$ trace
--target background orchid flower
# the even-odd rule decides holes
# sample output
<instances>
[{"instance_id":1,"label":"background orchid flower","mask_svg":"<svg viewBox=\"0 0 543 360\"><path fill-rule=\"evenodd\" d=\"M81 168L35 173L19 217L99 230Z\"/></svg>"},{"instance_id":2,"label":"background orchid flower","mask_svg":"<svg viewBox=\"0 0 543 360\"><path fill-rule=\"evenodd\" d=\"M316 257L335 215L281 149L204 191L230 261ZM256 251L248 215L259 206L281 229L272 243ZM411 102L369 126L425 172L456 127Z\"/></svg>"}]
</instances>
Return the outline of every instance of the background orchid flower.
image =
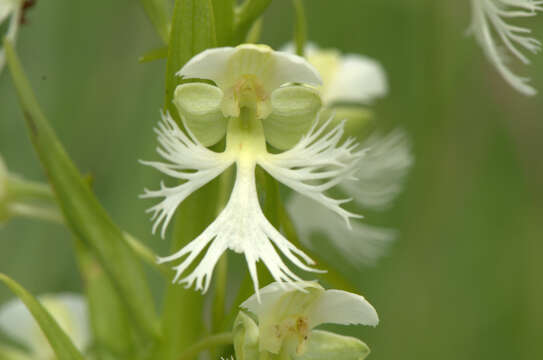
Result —
<instances>
[{"instance_id":1,"label":"background orchid flower","mask_svg":"<svg viewBox=\"0 0 543 360\"><path fill-rule=\"evenodd\" d=\"M320 79L316 70L301 57L274 51L266 46L242 45L236 48L222 48L207 50L190 60L178 74L185 77L213 80L218 86L196 83L180 85L176 90L174 101L186 127L185 134L167 113L157 130L160 146L157 151L167 162L143 162L168 175L186 181L180 185L145 192L144 198L164 198L161 202L148 210L154 213L154 231L162 224L162 236L177 207L189 195L235 164L236 174L234 186L227 204L214 221L195 239L176 253L158 260L163 263L185 258L175 269L177 274L174 280L203 291L207 291L215 264L227 248L244 254L258 295L256 262L261 259L276 281L292 283L301 279L285 265L275 248L300 269L308 271L318 271L311 267L314 263L306 254L291 244L265 217L259 203L255 180L255 171L257 164L277 180L300 194L317 202L335 213L349 225L350 219L358 216L340 207L346 200L335 200L324 193L344 180L351 177L364 153L352 137L344 141L343 122L329 129L332 118L320 122L317 113L321 107L320 97L316 91L307 87L294 85L280 86L289 83L320 84ZM205 147L215 144L226 133L226 147L224 152L215 152ZM206 247L205 255L192 273L185 277L180 277ZM267 144L285 151L277 153L268 152Z\"/></svg>"},{"instance_id":2,"label":"background orchid flower","mask_svg":"<svg viewBox=\"0 0 543 360\"><path fill-rule=\"evenodd\" d=\"M20 19L22 10L22 6L23 0L0 0L0 25L9 20L9 24L7 27L7 31L4 36L10 41L14 43L16 39L17 34L20 23ZM0 50L0 73L1 73L6 61L4 51L2 47Z\"/></svg>"},{"instance_id":3,"label":"background orchid flower","mask_svg":"<svg viewBox=\"0 0 543 360\"><path fill-rule=\"evenodd\" d=\"M13 352L24 359L35 360L47 360L54 359L55 355L48 342L45 336L26 307L18 298L5 304L0 307L0 331L6 335L12 340L26 348L27 352ZM68 293L44 295L37 298L70 338L78 349L82 351L86 350L90 344L90 330L88 320L88 312L86 300L80 295Z\"/></svg>"},{"instance_id":4,"label":"background orchid flower","mask_svg":"<svg viewBox=\"0 0 543 360\"><path fill-rule=\"evenodd\" d=\"M472 0L472 22L469 30L475 37L487 57L506 81L515 89L525 95L534 95L538 92L529 83L529 78L516 75L508 66L509 59L506 51L525 64L530 64L530 60L523 54L522 49L534 53L541 51L541 42L529 36L531 29L507 23L512 18L532 17L536 15L538 11L543 11L543 1L535 0ZM497 35L498 41L492 33Z\"/></svg>"},{"instance_id":5,"label":"background orchid flower","mask_svg":"<svg viewBox=\"0 0 543 360\"><path fill-rule=\"evenodd\" d=\"M304 291L292 288L286 288L278 283L272 283L260 290L260 302L255 293L240 306L254 314L258 321L258 325L251 325L250 321L241 317L237 324L244 323L243 331L250 333L242 335L258 339L258 351L273 354L288 354L305 358L307 352L311 353L318 342L314 340L314 328L321 324L329 323L346 325L357 324L376 326L379 321L377 313L371 304L363 297L359 295L340 290L326 290L315 282L304 282L296 284ZM361 356L370 352L364 344ZM236 350L238 356L239 342L246 339L238 339ZM329 358L341 358L331 353ZM323 333L317 336L327 337ZM330 346L333 342L328 340ZM357 346L361 343L357 340Z\"/></svg>"},{"instance_id":6,"label":"background orchid flower","mask_svg":"<svg viewBox=\"0 0 543 360\"><path fill-rule=\"evenodd\" d=\"M370 120L371 116L367 106L388 93L387 74L378 62L365 56L350 54L344 56L336 49L322 50L310 43L305 50L306 58L323 75L323 85L318 88L321 92L328 112L335 114L336 120L345 119L347 132L351 135L364 139L361 145L368 150L357 166L359 170L355 173L356 181L344 181L337 187L364 209L382 210L389 206L402 189L404 180L413 161L410 151L410 142L404 130L396 129L387 134L375 132ZM315 246L311 240L313 235L320 233L327 237L332 245L353 265L373 265L384 253L396 235L395 231L358 222L352 224L352 230L347 228L339 220L327 216L327 210L314 207L311 203L294 193L289 200L288 207L300 236L301 241L311 249ZM285 48L293 52L292 45ZM324 217L328 218L326 222L319 221Z\"/></svg>"}]
</instances>

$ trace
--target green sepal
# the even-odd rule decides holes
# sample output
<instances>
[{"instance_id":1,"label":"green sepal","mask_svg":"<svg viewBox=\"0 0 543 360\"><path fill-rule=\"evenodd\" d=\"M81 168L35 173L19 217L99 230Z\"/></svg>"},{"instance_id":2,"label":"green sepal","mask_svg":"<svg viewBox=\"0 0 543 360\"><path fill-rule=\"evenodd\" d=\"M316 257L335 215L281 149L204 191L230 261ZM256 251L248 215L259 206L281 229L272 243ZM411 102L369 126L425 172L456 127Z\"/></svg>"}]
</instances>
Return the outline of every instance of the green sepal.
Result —
<instances>
[{"instance_id":1,"label":"green sepal","mask_svg":"<svg viewBox=\"0 0 543 360\"><path fill-rule=\"evenodd\" d=\"M340 122L345 120L345 137L355 137L359 141L365 140L376 128L375 117L373 111L361 106L356 106L338 105L323 109L320 117L321 121L325 121L333 115L334 119L329 126L331 128L339 124Z\"/></svg>"},{"instance_id":2,"label":"green sepal","mask_svg":"<svg viewBox=\"0 0 543 360\"><path fill-rule=\"evenodd\" d=\"M58 140L48 121L40 108L11 43L6 40L4 46L9 66L29 131L30 137L42 164L45 169L67 223L76 237L81 239L95 254L114 283L119 297L123 301L140 332L150 338L157 338L158 330L153 299L143 269L134 254L124 240L122 231L118 228L100 204Z\"/></svg>"},{"instance_id":3,"label":"green sepal","mask_svg":"<svg viewBox=\"0 0 543 360\"><path fill-rule=\"evenodd\" d=\"M83 356L71 341L70 339L44 307L38 300L15 281L3 274L0 274L0 282L4 283L25 305L32 315L48 340L52 348L56 355L58 360L84 360Z\"/></svg>"},{"instance_id":4,"label":"green sepal","mask_svg":"<svg viewBox=\"0 0 543 360\"><path fill-rule=\"evenodd\" d=\"M301 355L294 354L291 356L292 360L328 360L332 359L337 360L363 360L369 355L370 351L369 347L363 342L356 338L337 334L325 331L313 330L309 336L308 342L305 347L305 351Z\"/></svg>"},{"instance_id":5,"label":"green sepal","mask_svg":"<svg viewBox=\"0 0 543 360\"><path fill-rule=\"evenodd\" d=\"M246 0L236 9L235 16L235 24L234 29L236 42L239 43L243 42L247 37L247 35L253 24L258 18L260 18L271 2L271 0Z\"/></svg>"},{"instance_id":6,"label":"green sepal","mask_svg":"<svg viewBox=\"0 0 543 360\"><path fill-rule=\"evenodd\" d=\"M240 311L234 322L233 331L233 338L235 352L237 360L254 360L259 359L259 332L258 325L246 314L242 311Z\"/></svg>"},{"instance_id":7,"label":"green sepal","mask_svg":"<svg viewBox=\"0 0 543 360\"><path fill-rule=\"evenodd\" d=\"M203 83L191 83L179 85L175 90L173 101L180 115L183 119L185 124L199 141L206 147L214 145L223 138L226 132L227 120L223 115L221 109L221 102L223 98L223 93L221 89L215 86Z\"/></svg>"},{"instance_id":8,"label":"green sepal","mask_svg":"<svg viewBox=\"0 0 543 360\"><path fill-rule=\"evenodd\" d=\"M266 139L272 146L282 150L288 149L294 146L304 134L306 134L316 119L317 115L322 105L322 101L318 92L311 88L303 86L285 86L274 91L271 96L272 112L267 118L263 120L263 126Z\"/></svg>"}]
</instances>

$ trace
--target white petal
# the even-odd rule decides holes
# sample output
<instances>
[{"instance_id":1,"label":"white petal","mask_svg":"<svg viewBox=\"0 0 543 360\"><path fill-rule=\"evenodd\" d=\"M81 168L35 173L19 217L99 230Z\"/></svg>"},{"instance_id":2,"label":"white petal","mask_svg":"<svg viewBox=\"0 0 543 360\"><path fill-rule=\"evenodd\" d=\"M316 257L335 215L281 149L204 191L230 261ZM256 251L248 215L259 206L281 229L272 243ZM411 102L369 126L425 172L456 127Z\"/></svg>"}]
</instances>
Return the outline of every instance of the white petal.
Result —
<instances>
[{"instance_id":1,"label":"white petal","mask_svg":"<svg viewBox=\"0 0 543 360\"><path fill-rule=\"evenodd\" d=\"M311 329L320 324L328 323L348 325L353 324L358 324L376 326L379 321L377 313L371 304L363 297L359 295L340 290L326 290L314 304L311 310L311 315L308 315Z\"/></svg>"},{"instance_id":2,"label":"white petal","mask_svg":"<svg viewBox=\"0 0 543 360\"><path fill-rule=\"evenodd\" d=\"M396 232L389 229L378 228L363 224L357 221L352 224L352 230L348 229L340 218L333 216L328 209L314 205L312 201L298 194L293 194L288 201L287 206L299 235L302 243L310 249L314 249L315 246L312 240L312 236L318 233L322 234L328 239L330 244L339 250L342 255L342 261L346 260L350 262L351 266L357 267L361 264L371 266L375 265L376 261L383 256L396 236Z\"/></svg>"},{"instance_id":3,"label":"white petal","mask_svg":"<svg viewBox=\"0 0 543 360\"><path fill-rule=\"evenodd\" d=\"M524 0L472 0L472 23L470 28L488 58L507 82L518 91L526 95L535 95L537 91L532 86L528 85L529 79L515 74L508 68L506 50L524 64L530 64L529 60L521 51L525 50L536 54L541 48L541 42L527 35L532 30L507 23L504 19L535 16L537 11L543 11L542 1ZM496 33L501 45L495 39L492 32Z\"/></svg>"},{"instance_id":4,"label":"white petal","mask_svg":"<svg viewBox=\"0 0 543 360\"><path fill-rule=\"evenodd\" d=\"M70 338L76 347L82 351L86 349L90 343L90 332L89 328L87 304L84 298L78 295L66 293L64 294L45 295L37 297L40 301ZM40 358L46 358L53 356L53 352L41 330L26 307L20 300L16 299L2 306L0 310L0 329L13 340L25 346L36 356Z\"/></svg>"},{"instance_id":5,"label":"white petal","mask_svg":"<svg viewBox=\"0 0 543 360\"><path fill-rule=\"evenodd\" d=\"M386 74L382 66L376 61L364 56L353 54L349 54L341 57L340 63L338 68L334 75L330 78L330 82L326 84L322 95L325 103L330 104L338 102L370 103L374 100L386 96L388 92L388 87Z\"/></svg>"},{"instance_id":6,"label":"white petal","mask_svg":"<svg viewBox=\"0 0 543 360\"><path fill-rule=\"evenodd\" d=\"M271 225L264 215L258 202L255 181L255 165L254 161L245 162L246 158L242 158L236 163L237 171L236 180L229 200L226 206L215 220L195 239L173 255L160 259L160 262L168 262L184 258L181 264L175 267L177 274L174 281L178 280L204 249L208 247L202 259L193 272L178 282L190 287L194 284L197 290L207 291L210 284L213 270L221 254L228 249L245 255L257 295L258 293L258 279L256 271L256 262L261 259L276 281L290 283L301 280L285 264L277 252L275 248L279 249L284 256L301 269L308 271L318 271L306 265L311 265L315 263L304 253L295 247L280 233Z\"/></svg>"},{"instance_id":7,"label":"white petal","mask_svg":"<svg viewBox=\"0 0 543 360\"><path fill-rule=\"evenodd\" d=\"M206 50L192 58L177 74L186 78L197 78L213 80L221 89L227 89L245 75L254 75L269 93L285 83L294 82L316 85L321 83L318 73L305 59L295 55L274 51L269 47L261 45L244 44L235 48L231 47L216 48Z\"/></svg>"},{"instance_id":8,"label":"white petal","mask_svg":"<svg viewBox=\"0 0 543 360\"><path fill-rule=\"evenodd\" d=\"M296 191L322 204L342 217L350 228L350 218L358 218L361 216L348 212L340 206L349 200L336 200L327 196L323 193L351 176L357 169L357 163L364 154L364 151L356 150L358 145L351 137L340 145L344 132L344 121L328 132L324 132L333 118L331 118L319 126L319 119L317 119L311 130L291 149L279 154L266 154L259 157L257 161L267 172L279 181Z\"/></svg>"},{"instance_id":9,"label":"white petal","mask_svg":"<svg viewBox=\"0 0 543 360\"><path fill-rule=\"evenodd\" d=\"M402 129L397 129L386 135L378 134L372 136L364 142L363 146L368 149L365 155L358 164L359 170L355 175L357 180L343 182L338 186L342 189L358 203L366 207L378 210L386 209L402 190L405 178L414 161L413 155L411 153L411 145L408 135Z\"/></svg>"},{"instance_id":10,"label":"white petal","mask_svg":"<svg viewBox=\"0 0 543 360\"><path fill-rule=\"evenodd\" d=\"M277 301L284 295L290 292L296 291L300 291L300 289L313 288L322 288L318 283L311 281L304 281L296 283L296 287L290 286L285 286L285 284L277 282L272 283L260 289L259 292L260 300L256 293L243 302L240 307L248 310L257 316L265 313L274 306Z\"/></svg>"},{"instance_id":11,"label":"white petal","mask_svg":"<svg viewBox=\"0 0 543 360\"><path fill-rule=\"evenodd\" d=\"M161 234L164 238L166 229L177 207L191 194L219 175L233 163L234 159L226 153L216 153L206 148L188 131L188 135L183 132L169 115L163 115L163 121L156 130L160 146L156 151L169 162L142 162L143 164L151 166L168 175L186 181L180 185L172 187L167 187L162 184L159 190L151 191L146 189L141 198L153 198L160 197L164 198L160 203L150 208L147 212L153 212L152 221L154 219L153 234L161 223L162 225Z\"/></svg>"}]
</instances>

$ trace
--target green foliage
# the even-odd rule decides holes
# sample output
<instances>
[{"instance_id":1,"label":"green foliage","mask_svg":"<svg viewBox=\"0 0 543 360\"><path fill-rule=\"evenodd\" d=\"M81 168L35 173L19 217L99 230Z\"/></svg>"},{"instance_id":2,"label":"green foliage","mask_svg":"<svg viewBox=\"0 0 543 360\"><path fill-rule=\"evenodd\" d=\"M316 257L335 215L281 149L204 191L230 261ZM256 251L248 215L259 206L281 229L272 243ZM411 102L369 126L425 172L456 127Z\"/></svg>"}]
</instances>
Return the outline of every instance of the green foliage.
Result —
<instances>
[{"instance_id":1,"label":"green foliage","mask_svg":"<svg viewBox=\"0 0 543 360\"><path fill-rule=\"evenodd\" d=\"M82 355L73 344L69 338L51 316L39 301L35 298L19 284L10 278L3 274L0 274L0 282L4 283L25 305L32 315L47 338L58 359L59 360L82 360L84 359Z\"/></svg>"},{"instance_id":2,"label":"green foliage","mask_svg":"<svg viewBox=\"0 0 543 360\"><path fill-rule=\"evenodd\" d=\"M40 108L11 44L6 41L5 46L8 63L25 117L30 137L49 178L68 225L76 237L80 239L92 249L115 284L118 293L141 332L150 339L158 335L154 305L142 268L123 238L121 230L114 224L100 204L64 150Z\"/></svg>"}]
</instances>

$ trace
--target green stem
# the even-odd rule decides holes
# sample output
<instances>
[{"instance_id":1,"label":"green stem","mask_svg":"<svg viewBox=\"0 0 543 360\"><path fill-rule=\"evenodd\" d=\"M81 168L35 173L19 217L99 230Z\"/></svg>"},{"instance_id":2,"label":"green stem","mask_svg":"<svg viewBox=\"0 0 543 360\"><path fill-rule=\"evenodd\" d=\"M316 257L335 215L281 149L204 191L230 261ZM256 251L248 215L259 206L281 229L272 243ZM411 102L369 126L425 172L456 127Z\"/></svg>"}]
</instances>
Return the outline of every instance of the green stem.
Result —
<instances>
[{"instance_id":1,"label":"green stem","mask_svg":"<svg viewBox=\"0 0 543 360\"><path fill-rule=\"evenodd\" d=\"M222 333L213 335L205 338L191 346L182 353L178 360L183 360L195 358L201 351L224 345L228 345L233 343L233 335L230 331L229 333Z\"/></svg>"},{"instance_id":2,"label":"green stem","mask_svg":"<svg viewBox=\"0 0 543 360\"><path fill-rule=\"evenodd\" d=\"M157 270L163 275L168 278L171 278L172 270L167 266L157 263L157 255L140 241L128 233L123 231L124 238L129 246L138 257L146 263L152 267Z\"/></svg>"},{"instance_id":3,"label":"green stem","mask_svg":"<svg viewBox=\"0 0 543 360\"><path fill-rule=\"evenodd\" d=\"M295 11L296 19L294 33L294 39L296 50L296 54L300 56L304 56L304 53L307 36L307 24L304 7L303 0L293 0L293 4Z\"/></svg>"},{"instance_id":4,"label":"green stem","mask_svg":"<svg viewBox=\"0 0 543 360\"><path fill-rule=\"evenodd\" d=\"M49 184L38 182L26 180L17 176L9 175L8 178L8 190L10 197L14 198L18 200L23 199L42 200L54 202L56 205L56 199L52 190Z\"/></svg>"},{"instance_id":5,"label":"green stem","mask_svg":"<svg viewBox=\"0 0 543 360\"><path fill-rule=\"evenodd\" d=\"M64 224L64 219L60 211L57 207L50 207L38 206L22 203L14 203L9 205L9 212L14 216L26 217L26 218L42 220L59 224Z\"/></svg>"}]
</instances>

